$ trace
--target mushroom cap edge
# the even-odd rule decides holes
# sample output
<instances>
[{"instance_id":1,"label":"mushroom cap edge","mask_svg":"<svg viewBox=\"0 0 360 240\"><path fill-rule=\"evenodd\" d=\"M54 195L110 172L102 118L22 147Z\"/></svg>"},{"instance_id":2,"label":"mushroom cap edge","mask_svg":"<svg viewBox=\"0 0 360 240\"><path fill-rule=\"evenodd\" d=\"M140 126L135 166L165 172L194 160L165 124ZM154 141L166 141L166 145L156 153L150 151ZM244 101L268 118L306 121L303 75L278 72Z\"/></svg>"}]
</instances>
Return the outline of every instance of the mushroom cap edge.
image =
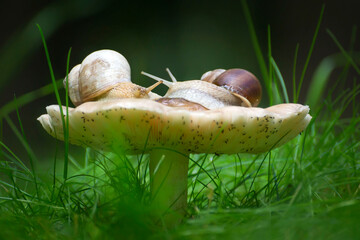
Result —
<instances>
[{"instance_id":1,"label":"mushroom cap edge","mask_svg":"<svg viewBox=\"0 0 360 240\"><path fill-rule=\"evenodd\" d=\"M85 103L75 108L68 108L69 114L69 142L76 145L89 146L99 150L118 152L119 151L129 154L134 154L149 151L153 148L168 148L187 153L224 153L229 154L245 152L250 153L261 153L282 145L296 136L306 128L310 121L309 107L298 104L280 104L265 108L249 108L234 106L224 107L219 109L203 111L192 111L169 107L148 99L119 99L113 100ZM46 107L48 114L41 115L38 119L46 131L55 138L63 140L63 128L58 104Z\"/></svg>"}]
</instances>

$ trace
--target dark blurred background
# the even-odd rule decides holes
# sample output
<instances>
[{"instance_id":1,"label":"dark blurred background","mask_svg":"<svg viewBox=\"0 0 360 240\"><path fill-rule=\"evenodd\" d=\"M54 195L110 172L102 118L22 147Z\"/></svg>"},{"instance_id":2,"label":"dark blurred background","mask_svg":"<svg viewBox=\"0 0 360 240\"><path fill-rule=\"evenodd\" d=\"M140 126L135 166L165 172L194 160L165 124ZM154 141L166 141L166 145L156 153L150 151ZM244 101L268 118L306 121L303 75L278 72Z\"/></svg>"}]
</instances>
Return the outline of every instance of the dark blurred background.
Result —
<instances>
[{"instance_id":1,"label":"dark blurred background","mask_svg":"<svg viewBox=\"0 0 360 240\"><path fill-rule=\"evenodd\" d=\"M132 68L132 82L145 86L151 85L153 81L139 74L143 70L168 80L165 68L169 67L178 80L197 79L205 72L217 68L244 68L254 73L262 81L260 69L253 48L240 1L120 1L110 0L96 1L74 0L52 1L7 1L0 9L1 30L0 41L0 108L17 97L51 83L50 76L42 43L36 24L41 26L45 35L56 79L65 77L67 53L72 47L70 68L81 62L85 56L96 50L106 48L115 50L123 54L128 60ZM272 47L273 56L283 74L291 99L293 62L296 44L299 43L297 80L299 79L313 36L323 3L326 7L322 23L305 79L300 101L303 103L312 74L322 60L329 55L340 52L338 48L325 30L330 29L346 49L349 45L353 27L359 24L360 1L283 1L277 0L273 1L255 0L248 3L263 52L267 52L267 26L271 25ZM57 103L53 94L40 98L20 108L20 114L28 140L40 159L53 158L55 141L42 129L36 118L45 112L45 106ZM3 141L21 157L27 155L4 119L1 136ZM17 124L16 113L12 112L9 117ZM267 106L268 102L266 95L260 106ZM156 89L162 94L167 88ZM355 49L359 48L358 40L355 44ZM64 97L64 90L59 93Z\"/></svg>"}]
</instances>

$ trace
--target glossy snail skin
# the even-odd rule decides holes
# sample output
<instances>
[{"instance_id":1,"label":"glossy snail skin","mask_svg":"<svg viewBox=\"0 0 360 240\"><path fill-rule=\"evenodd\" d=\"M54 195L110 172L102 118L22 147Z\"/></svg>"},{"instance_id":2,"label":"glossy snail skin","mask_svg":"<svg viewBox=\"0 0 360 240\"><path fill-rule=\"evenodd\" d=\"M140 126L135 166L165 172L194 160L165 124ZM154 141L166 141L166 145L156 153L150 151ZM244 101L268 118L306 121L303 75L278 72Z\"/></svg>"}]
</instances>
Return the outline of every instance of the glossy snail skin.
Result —
<instances>
[{"instance_id":1,"label":"glossy snail skin","mask_svg":"<svg viewBox=\"0 0 360 240\"><path fill-rule=\"evenodd\" d=\"M167 70L172 80L172 82L167 81L147 73L141 72L145 75L158 81L164 81L162 82L170 88L164 97L167 98L181 98L200 104L206 108L211 109L216 109L227 106L243 106L248 107L257 106L261 98L261 85L254 75L244 70L233 69L227 70L219 69L205 73L202 77L202 80L193 80L178 82L168 69ZM255 97L251 95L255 93Z\"/></svg>"},{"instance_id":2,"label":"glossy snail skin","mask_svg":"<svg viewBox=\"0 0 360 240\"><path fill-rule=\"evenodd\" d=\"M183 98L167 98L163 97L165 98L160 98L156 100L155 101L167 106L171 107L184 109L192 111L203 111L208 110L208 109L201 105L197 103L189 101Z\"/></svg>"}]
</instances>

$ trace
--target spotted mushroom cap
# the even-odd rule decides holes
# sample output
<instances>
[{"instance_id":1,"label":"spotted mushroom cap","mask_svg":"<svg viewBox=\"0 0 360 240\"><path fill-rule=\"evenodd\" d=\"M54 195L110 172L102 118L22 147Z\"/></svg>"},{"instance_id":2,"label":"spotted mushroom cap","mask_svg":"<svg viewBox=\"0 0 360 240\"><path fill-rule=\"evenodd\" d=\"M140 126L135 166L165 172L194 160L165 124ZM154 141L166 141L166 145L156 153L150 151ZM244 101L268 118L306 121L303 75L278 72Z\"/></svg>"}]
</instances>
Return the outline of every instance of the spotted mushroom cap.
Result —
<instances>
[{"instance_id":1,"label":"spotted mushroom cap","mask_svg":"<svg viewBox=\"0 0 360 240\"><path fill-rule=\"evenodd\" d=\"M129 154L134 154L160 147L169 148L188 153L225 153L229 154L245 152L250 153L261 153L280 146L293 138L303 131L310 122L309 107L298 104L281 104L266 108L251 108L232 106L214 110L196 111L191 111L179 108L169 107L148 99L120 99L100 102L87 102L75 108L69 108L69 142L76 145L87 146L100 150L117 152L123 151ZM49 134L60 140L64 139L60 110L58 105L51 105L46 108L48 114L41 115L38 119Z\"/></svg>"},{"instance_id":2,"label":"spotted mushroom cap","mask_svg":"<svg viewBox=\"0 0 360 240\"><path fill-rule=\"evenodd\" d=\"M186 153L222 153L231 154L244 152L251 153L261 153L284 144L296 136L305 129L311 119L308 107L298 104L280 104L265 109L261 108L251 108L232 106L214 110L194 111L167 106L148 99L119 99L114 100L85 103L75 108L69 108L69 142L76 145L87 146L100 150L115 152L119 151L131 154L146 152L157 147L169 148ZM63 128L58 105L47 106L47 113L38 118L44 128L49 134L58 139L63 140Z\"/></svg>"}]
</instances>

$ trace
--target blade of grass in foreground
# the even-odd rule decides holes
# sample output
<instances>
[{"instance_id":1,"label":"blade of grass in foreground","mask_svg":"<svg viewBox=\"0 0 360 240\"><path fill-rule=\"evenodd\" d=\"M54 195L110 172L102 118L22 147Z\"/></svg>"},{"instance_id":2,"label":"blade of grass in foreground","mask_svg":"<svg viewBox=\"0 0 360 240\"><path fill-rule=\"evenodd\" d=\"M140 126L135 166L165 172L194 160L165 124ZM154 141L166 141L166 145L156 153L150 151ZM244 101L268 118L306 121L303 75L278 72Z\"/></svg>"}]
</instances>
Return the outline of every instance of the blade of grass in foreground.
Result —
<instances>
[{"instance_id":1,"label":"blade of grass in foreground","mask_svg":"<svg viewBox=\"0 0 360 240\"><path fill-rule=\"evenodd\" d=\"M29 144L16 127L12 120L7 116L6 115L5 119L7 123L10 127L12 131L13 131L15 135L19 140L25 149L27 153L28 154L30 159L36 159L36 157L33 151L29 145Z\"/></svg>"},{"instance_id":2,"label":"blade of grass in foreground","mask_svg":"<svg viewBox=\"0 0 360 240\"><path fill-rule=\"evenodd\" d=\"M53 85L55 94L61 115L62 116L64 116L62 105L59 93L57 87L55 78L49 54L47 47L46 41L41 28L40 25L37 24L41 37L43 43L44 49L46 56ZM68 128L67 123L63 117L61 118L64 131L64 140L65 144L64 159L64 172L63 176L66 181L67 176L68 158L68 134L67 136L68 130L65 130ZM70 50L69 52L67 61L69 62ZM68 108L68 102L66 102L66 108ZM67 72L68 70L68 65L67 67Z\"/></svg>"},{"instance_id":3,"label":"blade of grass in foreground","mask_svg":"<svg viewBox=\"0 0 360 240\"><path fill-rule=\"evenodd\" d=\"M273 67L271 63L269 61L269 76L268 81L266 81L268 94L269 96L269 104L270 106L274 104L273 95L272 83L273 79L272 77L273 73ZM268 24L268 58L271 59L272 57L271 37L271 35L270 24L269 26Z\"/></svg>"},{"instance_id":4,"label":"blade of grass in foreground","mask_svg":"<svg viewBox=\"0 0 360 240\"><path fill-rule=\"evenodd\" d=\"M39 30L43 43L44 49L46 56L47 61L49 68L50 73L56 98L58 104L60 108L61 115L63 115L63 111L61 107L61 101L59 93L57 88L56 81L53 70L52 65L50 59L49 53L47 47L46 41L41 28L40 25L37 24L37 26Z\"/></svg>"},{"instance_id":5,"label":"blade of grass in foreground","mask_svg":"<svg viewBox=\"0 0 360 240\"><path fill-rule=\"evenodd\" d=\"M305 63L301 76L299 82L297 89L296 96L294 96L294 101L296 104L299 98L300 92L305 75L310 59L312 54L317 37L320 27L322 20L323 15L325 7L324 3L323 5L320 14L320 15L316 28L312 41Z\"/></svg>"},{"instance_id":6,"label":"blade of grass in foreground","mask_svg":"<svg viewBox=\"0 0 360 240\"><path fill-rule=\"evenodd\" d=\"M70 47L67 58L66 73L66 79L65 77L66 85L66 95L65 99L66 103L66 117L64 129L64 134L65 152L64 171L64 178L66 181L68 173L68 168L69 154L68 156L69 150L69 115L68 108L69 104L68 97L69 99L68 93L69 85L68 81L69 65L71 52L71 48Z\"/></svg>"},{"instance_id":7,"label":"blade of grass in foreground","mask_svg":"<svg viewBox=\"0 0 360 240\"><path fill-rule=\"evenodd\" d=\"M32 174L32 172L27 167L14 152L1 141L0 142L0 146L6 150L11 155L13 159L15 159L17 163L14 163L25 171Z\"/></svg>"},{"instance_id":8,"label":"blade of grass in foreground","mask_svg":"<svg viewBox=\"0 0 360 240\"><path fill-rule=\"evenodd\" d=\"M289 100L286 88L285 83L278 67L276 63L272 57L271 57L270 61L274 68L275 72L276 73L281 85L283 92L284 98L286 103L289 103Z\"/></svg>"},{"instance_id":9,"label":"blade of grass in foreground","mask_svg":"<svg viewBox=\"0 0 360 240\"><path fill-rule=\"evenodd\" d=\"M32 151L30 152L28 149L28 155L31 168L33 175L35 187L37 195L38 197L39 193L39 190L37 181L36 176L34 164L34 160L35 160L32 155L36 155L34 153L32 154L31 155ZM17 105L16 106L16 111L19 124L22 135L22 137L27 146L29 146L29 149L31 149L26 137L22 122L20 117L20 113L19 113ZM15 96L15 100L16 102L16 98Z\"/></svg>"},{"instance_id":10,"label":"blade of grass in foreground","mask_svg":"<svg viewBox=\"0 0 360 240\"><path fill-rule=\"evenodd\" d=\"M299 43L297 43L295 50L294 58L293 69L293 100L295 103L295 97L297 93L296 88L296 69L297 59L299 47Z\"/></svg>"}]
</instances>

